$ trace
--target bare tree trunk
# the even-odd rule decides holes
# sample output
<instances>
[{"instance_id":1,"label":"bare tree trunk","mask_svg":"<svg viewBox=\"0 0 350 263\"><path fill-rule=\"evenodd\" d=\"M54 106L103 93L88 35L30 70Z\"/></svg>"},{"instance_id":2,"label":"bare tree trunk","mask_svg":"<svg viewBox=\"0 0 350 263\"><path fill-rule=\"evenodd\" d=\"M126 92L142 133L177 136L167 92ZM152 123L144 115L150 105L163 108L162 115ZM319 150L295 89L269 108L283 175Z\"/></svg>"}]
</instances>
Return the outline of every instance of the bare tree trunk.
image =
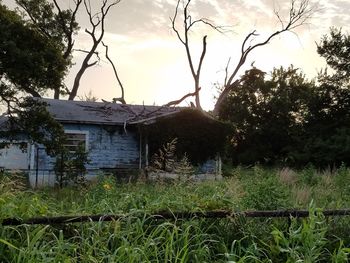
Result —
<instances>
[{"instance_id":1,"label":"bare tree trunk","mask_svg":"<svg viewBox=\"0 0 350 263\"><path fill-rule=\"evenodd\" d=\"M60 95L60 90L58 89L54 89L54 99L59 99Z\"/></svg>"},{"instance_id":2,"label":"bare tree trunk","mask_svg":"<svg viewBox=\"0 0 350 263\"><path fill-rule=\"evenodd\" d=\"M72 89L71 89L68 100L74 100L77 94L77 92L80 86L80 81L85 72L88 68L93 66L97 64L98 62L98 60L95 61L89 64L89 62L92 56L94 55L98 45L98 43L94 43L94 44L84 59L78 72L75 77Z\"/></svg>"},{"instance_id":3,"label":"bare tree trunk","mask_svg":"<svg viewBox=\"0 0 350 263\"><path fill-rule=\"evenodd\" d=\"M220 107L224 101L228 96L231 90L237 88L241 81L237 80L231 84L230 87L225 86L225 87L222 91L217 99L217 100L214 106L213 113L214 116L218 116L219 114Z\"/></svg>"}]
</instances>

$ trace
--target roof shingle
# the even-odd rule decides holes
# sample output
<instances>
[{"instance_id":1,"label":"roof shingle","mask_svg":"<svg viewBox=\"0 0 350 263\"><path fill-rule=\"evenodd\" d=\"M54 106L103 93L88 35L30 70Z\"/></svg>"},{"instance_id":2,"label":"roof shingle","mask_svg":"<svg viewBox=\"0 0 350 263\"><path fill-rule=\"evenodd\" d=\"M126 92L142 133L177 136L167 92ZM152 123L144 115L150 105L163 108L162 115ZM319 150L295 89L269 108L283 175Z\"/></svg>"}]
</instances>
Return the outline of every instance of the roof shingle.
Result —
<instances>
[{"instance_id":1,"label":"roof shingle","mask_svg":"<svg viewBox=\"0 0 350 263\"><path fill-rule=\"evenodd\" d=\"M125 123L133 124L146 122L154 120L160 117L164 117L178 113L185 108L177 107L153 106L136 105L120 104L104 102L97 102L75 101L66 100L46 99L40 99L48 105L48 110L56 120L66 123L87 123L94 124L117 125L121 125Z\"/></svg>"}]
</instances>

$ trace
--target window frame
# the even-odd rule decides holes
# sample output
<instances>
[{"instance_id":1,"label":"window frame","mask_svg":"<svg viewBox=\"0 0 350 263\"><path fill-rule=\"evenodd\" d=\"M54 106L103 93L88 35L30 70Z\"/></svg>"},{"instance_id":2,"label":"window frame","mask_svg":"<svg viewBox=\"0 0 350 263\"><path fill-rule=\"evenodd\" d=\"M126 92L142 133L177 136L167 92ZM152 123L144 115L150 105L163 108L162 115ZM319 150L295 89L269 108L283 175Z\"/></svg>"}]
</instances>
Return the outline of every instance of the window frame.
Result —
<instances>
[{"instance_id":1,"label":"window frame","mask_svg":"<svg viewBox=\"0 0 350 263\"><path fill-rule=\"evenodd\" d=\"M64 133L67 134L81 134L85 135L85 151L87 152L89 148L89 131L83 130L75 130L67 129L69 130L64 130ZM64 146L69 146L66 144L64 144ZM73 152L72 150L71 152Z\"/></svg>"}]
</instances>

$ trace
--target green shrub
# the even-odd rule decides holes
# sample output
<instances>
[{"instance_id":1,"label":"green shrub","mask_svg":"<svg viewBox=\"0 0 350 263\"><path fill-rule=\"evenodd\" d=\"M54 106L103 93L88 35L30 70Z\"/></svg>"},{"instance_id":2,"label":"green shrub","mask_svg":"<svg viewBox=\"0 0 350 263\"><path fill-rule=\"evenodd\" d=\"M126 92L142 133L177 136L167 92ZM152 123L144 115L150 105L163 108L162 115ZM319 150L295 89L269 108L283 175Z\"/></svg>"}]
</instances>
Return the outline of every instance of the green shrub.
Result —
<instances>
[{"instance_id":1,"label":"green shrub","mask_svg":"<svg viewBox=\"0 0 350 263\"><path fill-rule=\"evenodd\" d=\"M288 198L289 194L288 188L279 182L276 176L270 176L258 176L251 181L245 188L245 194L242 199L243 206L249 209L268 210L287 208L290 203Z\"/></svg>"},{"instance_id":2,"label":"green shrub","mask_svg":"<svg viewBox=\"0 0 350 263\"><path fill-rule=\"evenodd\" d=\"M72 184L72 183L76 186L82 187L82 188L86 187L87 183L85 176L87 172L86 166L90 161L88 157L88 153L83 145L79 145L75 151L69 151L69 149L63 148L60 154L57 155L54 165L54 170L59 182L59 186L62 187L63 185Z\"/></svg>"},{"instance_id":3,"label":"green shrub","mask_svg":"<svg viewBox=\"0 0 350 263\"><path fill-rule=\"evenodd\" d=\"M335 179L335 183L337 187L340 191L343 198L347 198L349 201L350 197L350 183L349 185L350 179L350 169L348 168L343 164L342 164L338 170L336 172Z\"/></svg>"},{"instance_id":4,"label":"green shrub","mask_svg":"<svg viewBox=\"0 0 350 263\"><path fill-rule=\"evenodd\" d=\"M320 178L319 174L318 174L316 169L312 165L308 165L306 168L301 171L299 177L299 181L303 184L305 184L309 186L314 186L319 182Z\"/></svg>"},{"instance_id":5,"label":"green shrub","mask_svg":"<svg viewBox=\"0 0 350 263\"><path fill-rule=\"evenodd\" d=\"M321 212L317 212L313 209L309 209L310 216L306 219L302 219L302 223L300 225L297 219L293 218L290 227L286 233L278 229L272 230L272 235L274 239L274 245L271 249L271 251L275 251L277 258L283 258L283 262L306 262L310 263L317 262L321 262L326 256L327 252L325 248L327 241L325 237L326 231L325 219Z\"/></svg>"}]
</instances>

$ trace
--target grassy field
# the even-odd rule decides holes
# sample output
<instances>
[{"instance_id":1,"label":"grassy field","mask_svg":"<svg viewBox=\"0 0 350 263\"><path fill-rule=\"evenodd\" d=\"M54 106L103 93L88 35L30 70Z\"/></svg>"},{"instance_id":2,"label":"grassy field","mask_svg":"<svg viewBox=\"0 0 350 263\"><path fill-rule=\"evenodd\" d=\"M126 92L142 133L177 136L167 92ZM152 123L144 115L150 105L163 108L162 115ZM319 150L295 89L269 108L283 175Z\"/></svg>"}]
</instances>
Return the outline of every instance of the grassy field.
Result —
<instances>
[{"instance_id":1,"label":"grassy field","mask_svg":"<svg viewBox=\"0 0 350 263\"><path fill-rule=\"evenodd\" d=\"M290 169L273 170L257 167L227 169L225 180L197 183L182 181L147 183L141 181L133 184L116 184L112 177L100 176L97 181L85 188L48 189L35 191L26 189L18 180L3 175L0 181L0 221L5 218L14 217L23 219L32 217L43 216L97 214L129 214L123 218L112 222L104 222L47 226L40 225L0 226L0 262L348 262L350 242L350 217L324 218L319 209L337 209L350 207L350 170L343 167L334 172L327 171L319 172L310 167L300 171L294 171ZM200 211L220 209L228 209L232 211L274 209L286 209L289 208L311 209L312 215L306 219L292 219L290 225L286 219L251 219L242 217L222 219L157 220L146 214L162 211Z\"/></svg>"}]
</instances>

